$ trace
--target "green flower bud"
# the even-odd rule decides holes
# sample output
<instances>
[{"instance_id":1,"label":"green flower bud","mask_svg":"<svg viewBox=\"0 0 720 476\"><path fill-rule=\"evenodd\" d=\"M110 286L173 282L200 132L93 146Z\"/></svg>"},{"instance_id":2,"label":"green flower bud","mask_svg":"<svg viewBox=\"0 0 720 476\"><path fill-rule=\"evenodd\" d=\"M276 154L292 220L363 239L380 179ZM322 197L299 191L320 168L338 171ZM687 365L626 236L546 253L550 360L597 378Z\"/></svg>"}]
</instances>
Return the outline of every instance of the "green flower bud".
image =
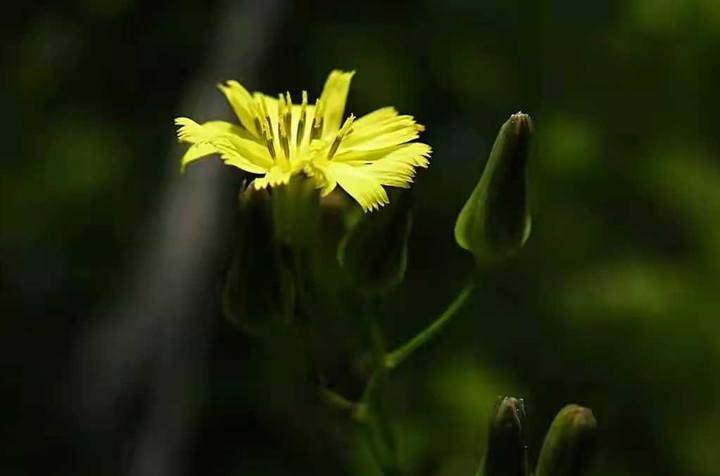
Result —
<instances>
[{"instance_id":1,"label":"green flower bud","mask_svg":"<svg viewBox=\"0 0 720 476\"><path fill-rule=\"evenodd\" d=\"M558 414L553 421L547 434L540 454L537 467L536 476L581 476L585 473L594 456L596 448L596 421L591 410L577 405L566 405Z\"/></svg>"},{"instance_id":2,"label":"green flower bud","mask_svg":"<svg viewBox=\"0 0 720 476\"><path fill-rule=\"evenodd\" d=\"M500 397L496 403L490 420L486 452L483 463L482 476L528 476L527 451L524 434L525 412L523 400L510 397Z\"/></svg>"},{"instance_id":3,"label":"green flower bud","mask_svg":"<svg viewBox=\"0 0 720 476\"><path fill-rule=\"evenodd\" d=\"M250 187L240 194L239 203L239 223L240 231L236 240L233 258L226 279L223 294L223 309L226 319L246 332L256 335L270 334L275 327L286 324L292 319L295 300L295 291L291 269L285 262L282 251L275 241L270 212L270 200L267 192Z\"/></svg>"},{"instance_id":4,"label":"green flower bud","mask_svg":"<svg viewBox=\"0 0 720 476\"><path fill-rule=\"evenodd\" d=\"M480 180L458 217L455 228L455 237L459 246L473 253L477 259L503 258L516 252L522 247L530 234L531 220L526 200L526 165L533 125L529 115L518 113L512 115L501 128L499 132Z\"/></svg>"},{"instance_id":5,"label":"green flower bud","mask_svg":"<svg viewBox=\"0 0 720 476\"><path fill-rule=\"evenodd\" d=\"M295 176L286 184L272 189L271 194L273 222L276 239L282 243L294 248L306 247L312 244L317 236L317 232L319 225L320 210L319 205L319 193L313 182L302 176Z\"/></svg>"},{"instance_id":6,"label":"green flower bud","mask_svg":"<svg viewBox=\"0 0 720 476\"><path fill-rule=\"evenodd\" d=\"M383 293L403 281L406 269L408 241L412 225L411 196L409 192L398 191L388 205L377 211L368 214L359 212L350 221L349 229L338 246L337 257L339 264L348 274L353 283L364 292L372 294Z\"/></svg>"}]
</instances>

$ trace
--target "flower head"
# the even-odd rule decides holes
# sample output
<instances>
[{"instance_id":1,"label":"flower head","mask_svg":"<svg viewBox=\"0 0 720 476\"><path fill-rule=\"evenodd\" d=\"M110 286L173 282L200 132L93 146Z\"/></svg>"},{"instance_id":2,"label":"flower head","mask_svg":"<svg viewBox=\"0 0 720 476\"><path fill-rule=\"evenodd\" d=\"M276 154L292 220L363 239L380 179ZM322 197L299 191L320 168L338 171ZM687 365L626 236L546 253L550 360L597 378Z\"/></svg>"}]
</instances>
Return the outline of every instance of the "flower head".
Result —
<instances>
[{"instance_id":1,"label":"flower head","mask_svg":"<svg viewBox=\"0 0 720 476\"><path fill-rule=\"evenodd\" d=\"M335 71L330 73L320 96L313 105L309 103L307 92L302 92L300 104L294 104L289 92L275 98L256 92L252 94L234 80L218 86L238 117L239 125L221 121L211 121L200 124L186 117L175 118L179 141L192 144L182 158L182 167L195 160L217 153L225 163L257 175L251 186L260 189L288 184L292 175L303 174L325 195L340 187L356 200L365 212L376 209L390 202L384 186L408 188L413 180L416 167L428 167L431 148L425 143L413 142L424 128L408 115L401 115L392 107L382 108L356 119L352 114L344 118L346 100L353 72Z\"/></svg>"}]
</instances>

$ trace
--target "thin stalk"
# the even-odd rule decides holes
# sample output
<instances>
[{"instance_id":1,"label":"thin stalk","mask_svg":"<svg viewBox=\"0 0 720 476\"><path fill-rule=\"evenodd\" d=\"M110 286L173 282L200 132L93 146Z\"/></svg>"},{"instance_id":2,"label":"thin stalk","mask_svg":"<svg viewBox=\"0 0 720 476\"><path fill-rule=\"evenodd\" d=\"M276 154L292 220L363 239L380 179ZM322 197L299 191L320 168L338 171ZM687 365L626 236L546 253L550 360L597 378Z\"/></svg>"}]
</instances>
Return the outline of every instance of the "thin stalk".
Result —
<instances>
[{"instance_id":1,"label":"thin stalk","mask_svg":"<svg viewBox=\"0 0 720 476\"><path fill-rule=\"evenodd\" d=\"M452 318L464 304L473 291L475 284L475 280L473 276L468 281L445 311L427 327L420 332L414 337L393 351L387 354L384 360L384 366L388 369L392 369L396 367L411 355L419 348L436 336L449 323Z\"/></svg>"},{"instance_id":2,"label":"thin stalk","mask_svg":"<svg viewBox=\"0 0 720 476\"><path fill-rule=\"evenodd\" d=\"M376 317L367 305L365 317L369 332L376 363L376 369L371 376L368 381L358 406L358 414L359 420L363 426L363 435L372 453L385 476L393 476L401 474L397 463L396 448L394 437L388 423L383 407L380 393L385 385L387 369L383 365L386 354L386 349L384 339L377 322Z\"/></svg>"},{"instance_id":3,"label":"thin stalk","mask_svg":"<svg viewBox=\"0 0 720 476\"><path fill-rule=\"evenodd\" d=\"M319 391L322 398L330 407L340 412L352 415L355 413L357 405L352 401L334 391L320 385Z\"/></svg>"}]
</instances>

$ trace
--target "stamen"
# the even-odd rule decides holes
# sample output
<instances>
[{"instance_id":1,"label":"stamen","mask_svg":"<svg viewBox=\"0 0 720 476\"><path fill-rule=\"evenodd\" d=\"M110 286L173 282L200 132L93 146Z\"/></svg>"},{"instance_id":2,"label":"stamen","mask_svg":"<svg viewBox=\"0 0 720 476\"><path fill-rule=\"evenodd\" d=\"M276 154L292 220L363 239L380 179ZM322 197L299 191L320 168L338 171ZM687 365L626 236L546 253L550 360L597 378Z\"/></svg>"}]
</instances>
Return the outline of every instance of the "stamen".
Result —
<instances>
[{"instance_id":1,"label":"stamen","mask_svg":"<svg viewBox=\"0 0 720 476\"><path fill-rule=\"evenodd\" d=\"M302 91L302 100L299 119L297 132L296 139L296 143L298 147L301 145L304 134L306 120L307 108L307 91Z\"/></svg>"},{"instance_id":2,"label":"stamen","mask_svg":"<svg viewBox=\"0 0 720 476\"><path fill-rule=\"evenodd\" d=\"M319 139L321 136L323 124L322 116L321 118L316 120L314 124L311 132L310 139L311 141L317 139Z\"/></svg>"},{"instance_id":3,"label":"stamen","mask_svg":"<svg viewBox=\"0 0 720 476\"><path fill-rule=\"evenodd\" d=\"M261 113L258 108L257 103L257 98L249 103L251 113L253 117L253 122L255 129L258 134L263 134L263 129L260 123Z\"/></svg>"},{"instance_id":4,"label":"stamen","mask_svg":"<svg viewBox=\"0 0 720 476\"><path fill-rule=\"evenodd\" d=\"M322 134L323 124L323 107L324 103L318 98L315 105L315 114L312 128L311 132L310 141L320 138Z\"/></svg>"},{"instance_id":5,"label":"stamen","mask_svg":"<svg viewBox=\"0 0 720 476\"><path fill-rule=\"evenodd\" d=\"M280 94L278 98L278 118L279 138L280 144L286 158L290 159L289 139L290 133L287 122L285 119L287 115L287 111L288 107L282 94Z\"/></svg>"},{"instance_id":6,"label":"stamen","mask_svg":"<svg viewBox=\"0 0 720 476\"><path fill-rule=\"evenodd\" d=\"M272 158L277 159L273 141L273 134L266 107L264 98L261 97L255 101L260 105L256 105L259 113L255 119L256 125L262 134L266 146ZM265 116L263 121L261 115Z\"/></svg>"},{"instance_id":7,"label":"stamen","mask_svg":"<svg viewBox=\"0 0 720 476\"><path fill-rule=\"evenodd\" d=\"M288 141L292 134L292 102L291 97L289 92L286 92L285 101L286 106L285 113L283 117L285 124L285 128L288 139Z\"/></svg>"},{"instance_id":8,"label":"stamen","mask_svg":"<svg viewBox=\"0 0 720 476\"><path fill-rule=\"evenodd\" d=\"M328 159L332 159L342 141L346 136L352 132L352 125L354 121L355 117L352 113L345 121L340 129L337 134L329 150L328 155Z\"/></svg>"},{"instance_id":9,"label":"stamen","mask_svg":"<svg viewBox=\"0 0 720 476\"><path fill-rule=\"evenodd\" d=\"M267 129L269 132L270 138L274 137L274 132L272 127L272 123L267 108L265 98L261 96L260 99L260 105L261 109Z\"/></svg>"},{"instance_id":10,"label":"stamen","mask_svg":"<svg viewBox=\"0 0 720 476\"><path fill-rule=\"evenodd\" d=\"M265 143L272 158L275 159L277 158L274 146L274 144L272 136L266 128L265 141Z\"/></svg>"},{"instance_id":11,"label":"stamen","mask_svg":"<svg viewBox=\"0 0 720 476\"><path fill-rule=\"evenodd\" d=\"M284 123L284 118L286 106L284 98L282 94L279 94L278 99L278 126L280 137L281 138L286 135L287 135L287 131Z\"/></svg>"},{"instance_id":12,"label":"stamen","mask_svg":"<svg viewBox=\"0 0 720 476\"><path fill-rule=\"evenodd\" d=\"M280 144L284 154L287 159L291 158L290 157L290 154L288 137L286 136L281 136L280 139Z\"/></svg>"}]
</instances>

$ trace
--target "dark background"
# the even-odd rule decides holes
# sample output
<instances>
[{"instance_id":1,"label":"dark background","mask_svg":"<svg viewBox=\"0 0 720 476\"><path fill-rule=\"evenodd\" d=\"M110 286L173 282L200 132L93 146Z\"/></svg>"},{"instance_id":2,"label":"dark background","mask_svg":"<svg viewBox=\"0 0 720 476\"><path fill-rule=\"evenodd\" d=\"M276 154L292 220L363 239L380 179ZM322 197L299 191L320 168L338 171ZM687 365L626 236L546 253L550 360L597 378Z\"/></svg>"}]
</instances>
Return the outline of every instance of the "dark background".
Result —
<instances>
[{"instance_id":1,"label":"dark background","mask_svg":"<svg viewBox=\"0 0 720 476\"><path fill-rule=\"evenodd\" d=\"M2 165L0 183L0 471L3 475L338 474L308 442L320 434L302 400L289 404L280 344L249 338L222 320L219 304L239 174L208 159L180 176L172 119L181 114L203 121L231 116L214 84L234 77L252 90L317 94L332 68L356 69L347 109L359 114L390 104L428 126L423 139L435 148L430 169L420 172L415 188L415 215L406 281L388 297L384 325L389 342L398 343L432 319L450 301L472 267L470 257L455 245L451 228L479 175L499 125L517 109L532 114L536 125L535 147L529 170L533 233L521 255L485 273L480 288L443 336L397 371L387 392L404 466L413 474L471 475L480 453L485 422L496 395L511 394L527 399L532 457L553 414L566 402L592 407L600 425L601 448L595 475L720 475L719 293L720 259L720 170L717 120L720 34L720 3L714 0L530 1L265 2L78 0L59 2L15 2L3 7L0 44Z\"/></svg>"}]
</instances>

